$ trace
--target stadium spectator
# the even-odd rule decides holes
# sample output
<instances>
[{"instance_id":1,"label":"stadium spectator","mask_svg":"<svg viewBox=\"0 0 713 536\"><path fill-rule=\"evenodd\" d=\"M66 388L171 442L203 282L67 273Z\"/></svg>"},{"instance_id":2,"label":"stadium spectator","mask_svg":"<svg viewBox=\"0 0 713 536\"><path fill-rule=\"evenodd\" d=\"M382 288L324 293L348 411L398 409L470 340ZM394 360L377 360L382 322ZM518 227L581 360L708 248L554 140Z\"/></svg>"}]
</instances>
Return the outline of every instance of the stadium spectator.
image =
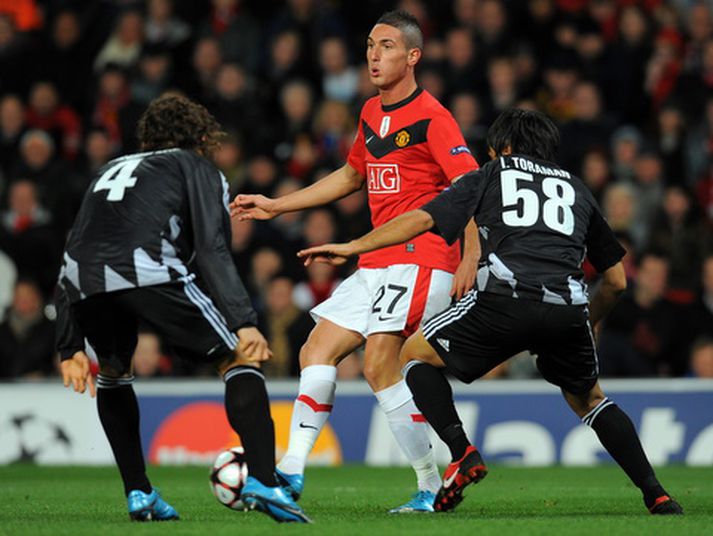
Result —
<instances>
[{"instance_id":1,"label":"stadium spectator","mask_svg":"<svg viewBox=\"0 0 713 536\"><path fill-rule=\"evenodd\" d=\"M134 66L139 59L143 44L144 38L143 28L144 24L143 17L139 11L129 10L118 16L114 29L95 59L93 67L96 72L100 72L110 65L116 65L128 69Z\"/></svg>"},{"instance_id":2,"label":"stadium spectator","mask_svg":"<svg viewBox=\"0 0 713 536\"><path fill-rule=\"evenodd\" d=\"M37 281L43 293L47 296L51 294L59 267L59 249L61 245L60 238L52 225L52 218L49 212L40 205L35 184L28 180L17 180L10 185L9 192L8 210L0 212L0 249L8 254L14 262L19 273L30 277Z\"/></svg>"},{"instance_id":3,"label":"stadium spectator","mask_svg":"<svg viewBox=\"0 0 713 536\"><path fill-rule=\"evenodd\" d=\"M691 194L681 186L670 186L665 190L662 207L652 223L648 243L649 249L660 251L666 255L670 263L669 298L676 302L687 303L693 302L705 250L713 249L713 241L706 228L699 225Z\"/></svg>"},{"instance_id":4,"label":"stadium spectator","mask_svg":"<svg viewBox=\"0 0 713 536\"><path fill-rule=\"evenodd\" d=\"M77 169L82 176L86 186L91 179L101 167L105 165L115 154L108 133L104 130L100 128L92 128L87 134L84 144L84 154L77 167Z\"/></svg>"},{"instance_id":5,"label":"stadium spectator","mask_svg":"<svg viewBox=\"0 0 713 536\"><path fill-rule=\"evenodd\" d=\"M669 102L663 106L657 116L655 147L662 159L664 176L667 178L668 184L674 184L687 185L687 164L685 159L686 141L686 124L685 119L679 106Z\"/></svg>"},{"instance_id":6,"label":"stadium spectator","mask_svg":"<svg viewBox=\"0 0 713 536\"><path fill-rule=\"evenodd\" d=\"M487 70L488 98L486 102L487 117L486 122L489 124L503 111L508 108L516 106L520 96L517 84L515 65L511 56L498 56L491 59L488 63Z\"/></svg>"},{"instance_id":7,"label":"stadium spectator","mask_svg":"<svg viewBox=\"0 0 713 536\"><path fill-rule=\"evenodd\" d=\"M163 92L169 88L171 81L171 58L168 49L155 45L146 45L142 50L138 63L138 68L133 80L130 84L130 89L132 100L137 104L143 107L147 106L152 100L160 96Z\"/></svg>"},{"instance_id":8,"label":"stadium spectator","mask_svg":"<svg viewBox=\"0 0 713 536\"><path fill-rule=\"evenodd\" d=\"M597 201L602 204L603 193L608 184L612 179L611 175L610 164L606 154L603 149L594 147L585 152L583 156L581 170L579 173L580 178L585 182Z\"/></svg>"},{"instance_id":9,"label":"stadium spectator","mask_svg":"<svg viewBox=\"0 0 713 536\"><path fill-rule=\"evenodd\" d=\"M695 377L713 379L713 338L702 338L695 342L691 350L690 361L691 374Z\"/></svg>"},{"instance_id":10,"label":"stadium spectator","mask_svg":"<svg viewBox=\"0 0 713 536\"><path fill-rule=\"evenodd\" d=\"M0 323L4 320L8 309L12 302L15 285L17 278L17 270L13 261L5 252L0 249Z\"/></svg>"},{"instance_id":11,"label":"stadium spectator","mask_svg":"<svg viewBox=\"0 0 713 536\"><path fill-rule=\"evenodd\" d=\"M54 324L45 316L44 301L40 289L32 280L20 278L15 285L12 305L5 320L0 325L0 378L30 378L50 375L54 369Z\"/></svg>"},{"instance_id":12,"label":"stadium spectator","mask_svg":"<svg viewBox=\"0 0 713 536\"><path fill-rule=\"evenodd\" d=\"M581 169L584 156L590 149L601 149L606 147L614 127L614 123L604 114L599 90L593 82L581 81L576 84L573 89L573 117L561 126L562 140L560 147L559 164L568 169Z\"/></svg>"},{"instance_id":13,"label":"stadium spectator","mask_svg":"<svg viewBox=\"0 0 713 536\"><path fill-rule=\"evenodd\" d=\"M49 34L40 49L39 55L41 59L33 67L37 79L51 81L58 90L62 101L66 102L75 110L81 114L86 114L90 94L87 87L92 73L92 64L95 51L90 41L82 30L81 22L77 12L68 9L57 12L52 22Z\"/></svg>"},{"instance_id":14,"label":"stadium spectator","mask_svg":"<svg viewBox=\"0 0 713 536\"><path fill-rule=\"evenodd\" d=\"M218 41L212 37L205 37L197 41L193 50L191 62L191 68L188 75L182 80L180 85L189 97L205 102L208 102L213 95L216 79L220 68L223 62L223 55Z\"/></svg>"},{"instance_id":15,"label":"stadium spectator","mask_svg":"<svg viewBox=\"0 0 713 536\"><path fill-rule=\"evenodd\" d=\"M601 330L599 351L601 374L608 377L656 376L670 374L670 364L666 361L671 358L670 352L672 348L675 327L671 323L674 310L669 302L664 298L666 290L669 271L669 264L666 258L656 253L648 252L641 257L638 266L638 272L634 289L627 291L609 315Z\"/></svg>"},{"instance_id":16,"label":"stadium spectator","mask_svg":"<svg viewBox=\"0 0 713 536\"><path fill-rule=\"evenodd\" d=\"M171 50L181 46L190 37L191 29L189 25L174 14L174 0L148 0L145 24L144 29L146 43L164 46Z\"/></svg>"},{"instance_id":17,"label":"stadium spectator","mask_svg":"<svg viewBox=\"0 0 713 536\"><path fill-rule=\"evenodd\" d=\"M7 176L14 167L18 158L19 143L22 136L26 129L25 114L24 106L21 100L17 95L12 94L8 94L0 98L0 194L2 194L2 175Z\"/></svg>"},{"instance_id":18,"label":"stadium spectator","mask_svg":"<svg viewBox=\"0 0 713 536\"><path fill-rule=\"evenodd\" d=\"M320 65L323 72L322 79L322 92L326 98L345 103L349 102L356 96L358 85L358 72L356 68L350 65L346 44L343 39L336 37L329 37L320 44Z\"/></svg>"},{"instance_id":19,"label":"stadium spectator","mask_svg":"<svg viewBox=\"0 0 713 536\"><path fill-rule=\"evenodd\" d=\"M203 21L198 28L198 36L214 36L218 41L222 54L226 61L237 63L246 69L252 72L256 71L259 65L260 57L260 36L258 24L247 11L241 0L211 0L212 8L208 19Z\"/></svg>"},{"instance_id":20,"label":"stadium spectator","mask_svg":"<svg viewBox=\"0 0 713 536\"><path fill-rule=\"evenodd\" d=\"M133 355L133 371L136 376L145 378L150 377L157 377L170 375L172 371L172 365L168 357L163 353L159 336L155 333L150 331L140 331L137 338L137 343Z\"/></svg>"},{"instance_id":21,"label":"stadium spectator","mask_svg":"<svg viewBox=\"0 0 713 536\"><path fill-rule=\"evenodd\" d=\"M60 148L62 156L68 160L74 160L79 153L81 141L81 125L80 118L74 110L61 102L54 84L47 82L38 82L31 88L28 107L26 113L26 120L28 127L41 129L53 136L56 146Z\"/></svg>"},{"instance_id":22,"label":"stadium spectator","mask_svg":"<svg viewBox=\"0 0 713 536\"><path fill-rule=\"evenodd\" d=\"M308 311L329 297L342 280L337 275L337 271L335 267L327 264L313 263L306 268L307 280L297 283L294 288L293 297L295 305L304 311Z\"/></svg>"},{"instance_id":23,"label":"stadium spectator","mask_svg":"<svg viewBox=\"0 0 713 536\"><path fill-rule=\"evenodd\" d=\"M276 276L268 283L263 319L265 326L265 330L273 355L271 360L262 368L268 376L299 376L299 349L313 327L315 323L308 314L296 306L293 300L293 283L291 279L285 276Z\"/></svg>"},{"instance_id":24,"label":"stadium spectator","mask_svg":"<svg viewBox=\"0 0 713 536\"><path fill-rule=\"evenodd\" d=\"M635 172L635 163L642 146L643 140L641 133L637 128L630 125L624 125L616 129L612 135L610 141L612 157L612 170L615 180L629 181L633 179Z\"/></svg>"},{"instance_id":25,"label":"stadium spectator","mask_svg":"<svg viewBox=\"0 0 713 536\"><path fill-rule=\"evenodd\" d=\"M0 93L4 94L9 92L13 92L24 95L30 80L30 70L25 68L31 43L24 34L18 32L12 17L6 14L0 13L0 71L2 75L0 79Z\"/></svg>"}]
</instances>

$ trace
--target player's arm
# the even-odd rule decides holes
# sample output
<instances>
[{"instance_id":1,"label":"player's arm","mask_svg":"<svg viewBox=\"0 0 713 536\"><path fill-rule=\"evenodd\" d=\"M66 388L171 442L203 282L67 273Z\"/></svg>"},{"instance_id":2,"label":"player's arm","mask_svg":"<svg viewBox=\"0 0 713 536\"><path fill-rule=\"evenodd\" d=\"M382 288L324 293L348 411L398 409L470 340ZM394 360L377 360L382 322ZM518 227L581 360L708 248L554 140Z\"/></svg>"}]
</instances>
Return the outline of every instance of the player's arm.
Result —
<instances>
[{"instance_id":1,"label":"player's arm","mask_svg":"<svg viewBox=\"0 0 713 536\"><path fill-rule=\"evenodd\" d=\"M284 213L296 211L323 205L340 199L361 188L365 178L347 162L346 164L315 183L307 187L278 198L273 199L260 195L249 195L243 194L236 196L230 206L232 216L236 216L241 220L257 219L261 220L270 219Z\"/></svg>"},{"instance_id":2,"label":"player's arm","mask_svg":"<svg viewBox=\"0 0 713 536\"><path fill-rule=\"evenodd\" d=\"M342 264L351 256L358 255L407 241L431 229L434 225L434 220L425 210L417 209L402 214L363 236L348 243L342 244L327 244L306 249L298 252L298 256L305 259L305 266L314 262L323 262L337 265Z\"/></svg>"},{"instance_id":3,"label":"player's arm","mask_svg":"<svg viewBox=\"0 0 713 536\"><path fill-rule=\"evenodd\" d=\"M82 393L88 388L91 397L95 396L95 385L90 370L90 361L84 350L84 336L75 317L67 293L59 283L55 291L55 305L57 316L55 330L56 348L60 355L60 370L65 388L72 386L75 392Z\"/></svg>"},{"instance_id":4,"label":"player's arm","mask_svg":"<svg viewBox=\"0 0 713 536\"><path fill-rule=\"evenodd\" d=\"M449 112L444 111L435 115L429 125L427 135L427 142L432 155L446 176L451 177L454 184L466 173L478 169L478 165L471 153L455 120ZM477 226L475 221L471 219L468 224L463 234L463 255L454 276L450 295L458 299L474 287L480 253L480 245Z\"/></svg>"},{"instance_id":5,"label":"player's arm","mask_svg":"<svg viewBox=\"0 0 713 536\"><path fill-rule=\"evenodd\" d=\"M597 325L613 308L621 295L625 290L627 285L625 270L621 261L626 252L617 240L612 230L602 216L598 208L595 204L587 232L586 238L587 254L590 262L598 272L602 274L602 280L601 285L597 293L592 299L589 306L590 320L593 326Z\"/></svg>"},{"instance_id":6,"label":"player's arm","mask_svg":"<svg viewBox=\"0 0 713 536\"><path fill-rule=\"evenodd\" d=\"M601 284L596 294L591 301L589 306L590 316L590 321L594 327L613 309L622 293L626 290L627 284L626 276L622 261L604 271Z\"/></svg>"},{"instance_id":7,"label":"player's arm","mask_svg":"<svg viewBox=\"0 0 713 536\"><path fill-rule=\"evenodd\" d=\"M224 199L224 180L216 169L206 162L202 162L193 174L187 178L187 188L195 254L195 260L201 277L218 308L225 318L228 326L232 331L236 331L239 339L239 349L255 361L262 361L270 358L267 343L256 327L257 323L257 315L253 308L247 292L235 267L229 247L231 233L227 194Z\"/></svg>"},{"instance_id":8,"label":"player's arm","mask_svg":"<svg viewBox=\"0 0 713 536\"><path fill-rule=\"evenodd\" d=\"M453 244L461 235L464 229L473 216L473 211L478 204L482 194L483 186L479 170L466 175L460 180L421 208L407 212L391 220L358 239L345 244L327 244L306 249L299 252L298 256L305 259L306 266L315 261L338 265L344 263L348 257L368 252L385 247L405 242L424 232L431 230L440 234L448 244Z\"/></svg>"}]
</instances>

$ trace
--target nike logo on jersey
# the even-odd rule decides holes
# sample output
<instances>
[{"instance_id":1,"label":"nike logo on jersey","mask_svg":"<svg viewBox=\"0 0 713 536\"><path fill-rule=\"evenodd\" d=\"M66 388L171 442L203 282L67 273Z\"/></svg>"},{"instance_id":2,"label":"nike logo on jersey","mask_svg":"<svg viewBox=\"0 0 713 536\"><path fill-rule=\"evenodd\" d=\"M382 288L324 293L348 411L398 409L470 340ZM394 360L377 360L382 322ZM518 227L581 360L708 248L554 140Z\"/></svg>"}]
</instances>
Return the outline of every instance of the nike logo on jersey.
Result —
<instances>
[{"instance_id":1,"label":"nike logo on jersey","mask_svg":"<svg viewBox=\"0 0 713 536\"><path fill-rule=\"evenodd\" d=\"M391 320L395 318L394 316L390 316L384 317L380 315L378 318L379 321L386 321Z\"/></svg>"},{"instance_id":2,"label":"nike logo on jersey","mask_svg":"<svg viewBox=\"0 0 713 536\"><path fill-rule=\"evenodd\" d=\"M308 425L302 422L300 422L299 427L301 428L305 428L309 429L318 430L318 429L316 426Z\"/></svg>"},{"instance_id":3,"label":"nike logo on jersey","mask_svg":"<svg viewBox=\"0 0 713 536\"><path fill-rule=\"evenodd\" d=\"M436 340L448 353L450 350L450 341L446 339L438 338Z\"/></svg>"}]
</instances>

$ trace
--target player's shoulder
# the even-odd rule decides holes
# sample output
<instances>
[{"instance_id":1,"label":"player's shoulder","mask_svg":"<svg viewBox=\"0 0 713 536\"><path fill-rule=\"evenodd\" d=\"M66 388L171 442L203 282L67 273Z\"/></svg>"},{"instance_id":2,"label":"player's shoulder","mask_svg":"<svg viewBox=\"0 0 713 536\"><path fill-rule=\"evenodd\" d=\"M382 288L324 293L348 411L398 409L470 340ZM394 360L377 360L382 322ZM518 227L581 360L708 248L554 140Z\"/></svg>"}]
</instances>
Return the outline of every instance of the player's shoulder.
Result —
<instances>
[{"instance_id":1,"label":"player's shoulder","mask_svg":"<svg viewBox=\"0 0 713 536\"><path fill-rule=\"evenodd\" d=\"M381 105L381 100L379 94L373 96L366 100L362 106L360 115L363 117L375 112L379 112Z\"/></svg>"},{"instance_id":2,"label":"player's shoulder","mask_svg":"<svg viewBox=\"0 0 713 536\"><path fill-rule=\"evenodd\" d=\"M420 108L430 116L435 117L440 117L452 119L452 115L448 109L434 96L424 89L421 93L417 102Z\"/></svg>"}]
</instances>

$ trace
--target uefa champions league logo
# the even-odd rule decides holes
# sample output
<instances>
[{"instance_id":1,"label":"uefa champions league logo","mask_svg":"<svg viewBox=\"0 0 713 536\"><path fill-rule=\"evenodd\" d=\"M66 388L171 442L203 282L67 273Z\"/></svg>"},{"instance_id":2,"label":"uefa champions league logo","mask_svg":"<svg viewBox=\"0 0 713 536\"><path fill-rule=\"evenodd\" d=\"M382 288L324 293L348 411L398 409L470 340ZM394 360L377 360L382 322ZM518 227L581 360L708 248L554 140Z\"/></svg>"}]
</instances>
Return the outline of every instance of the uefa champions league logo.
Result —
<instances>
[{"instance_id":1,"label":"uefa champions league logo","mask_svg":"<svg viewBox=\"0 0 713 536\"><path fill-rule=\"evenodd\" d=\"M0 464L21 463L39 463L49 458L54 459L69 459L72 449L72 443L69 436L61 426L47 419L32 413L13 415L0 422Z\"/></svg>"}]
</instances>

